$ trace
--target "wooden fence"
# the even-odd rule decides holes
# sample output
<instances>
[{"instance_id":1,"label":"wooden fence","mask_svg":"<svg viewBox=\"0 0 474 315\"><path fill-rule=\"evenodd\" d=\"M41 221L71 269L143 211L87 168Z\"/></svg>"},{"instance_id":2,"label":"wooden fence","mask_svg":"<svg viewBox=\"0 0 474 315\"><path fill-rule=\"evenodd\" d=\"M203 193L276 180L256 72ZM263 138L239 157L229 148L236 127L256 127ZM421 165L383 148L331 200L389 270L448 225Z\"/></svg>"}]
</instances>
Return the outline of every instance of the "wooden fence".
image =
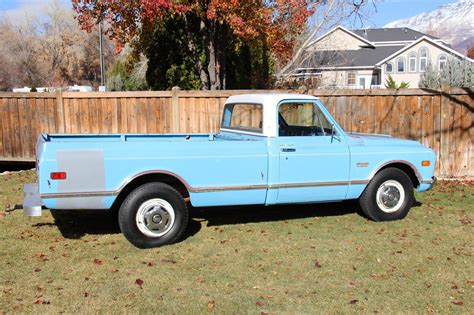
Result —
<instances>
[{"instance_id":1,"label":"wooden fence","mask_svg":"<svg viewBox=\"0 0 474 315\"><path fill-rule=\"evenodd\" d=\"M128 92L82 93L63 92L51 93L0 93L1 130L0 135L0 161L34 161L34 146L38 133L162 133L179 132L183 133L206 132L216 132L219 128L223 105L228 95L271 91L181 91L175 89L167 92ZM319 96L346 131L390 134L402 138L417 140L434 149L438 154L437 175L444 177L474 177L474 130L473 126L474 110L474 94L473 90L430 91L417 89L397 90L311 90L306 93Z\"/></svg>"}]
</instances>

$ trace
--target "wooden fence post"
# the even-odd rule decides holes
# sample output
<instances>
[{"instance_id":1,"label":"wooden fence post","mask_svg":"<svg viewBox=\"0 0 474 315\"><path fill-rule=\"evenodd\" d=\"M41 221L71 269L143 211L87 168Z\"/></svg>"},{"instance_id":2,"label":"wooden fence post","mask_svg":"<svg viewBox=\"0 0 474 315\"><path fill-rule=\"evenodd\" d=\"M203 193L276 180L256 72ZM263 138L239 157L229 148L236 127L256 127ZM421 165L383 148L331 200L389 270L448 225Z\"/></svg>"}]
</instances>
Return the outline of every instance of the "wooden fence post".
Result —
<instances>
[{"instance_id":1,"label":"wooden fence post","mask_svg":"<svg viewBox=\"0 0 474 315\"><path fill-rule=\"evenodd\" d=\"M59 88L55 90L56 94L56 98L57 106L56 105L58 116L57 114L58 119L57 124L58 129L58 133L65 133L65 125L64 108L64 104L63 99L62 90L63 89Z\"/></svg>"},{"instance_id":2,"label":"wooden fence post","mask_svg":"<svg viewBox=\"0 0 474 315\"><path fill-rule=\"evenodd\" d=\"M449 123L449 100L446 94L449 94L449 86L442 84L440 94L440 160L439 158L440 166L440 176L448 176L451 163L451 159L449 153L449 138L450 134L449 129L450 128Z\"/></svg>"},{"instance_id":3,"label":"wooden fence post","mask_svg":"<svg viewBox=\"0 0 474 315\"><path fill-rule=\"evenodd\" d=\"M171 110L172 120L172 126L171 131L174 133L179 133L180 130L179 125L179 98L179 94L180 88L178 87L173 87L172 90L172 101L171 106L172 106Z\"/></svg>"}]
</instances>

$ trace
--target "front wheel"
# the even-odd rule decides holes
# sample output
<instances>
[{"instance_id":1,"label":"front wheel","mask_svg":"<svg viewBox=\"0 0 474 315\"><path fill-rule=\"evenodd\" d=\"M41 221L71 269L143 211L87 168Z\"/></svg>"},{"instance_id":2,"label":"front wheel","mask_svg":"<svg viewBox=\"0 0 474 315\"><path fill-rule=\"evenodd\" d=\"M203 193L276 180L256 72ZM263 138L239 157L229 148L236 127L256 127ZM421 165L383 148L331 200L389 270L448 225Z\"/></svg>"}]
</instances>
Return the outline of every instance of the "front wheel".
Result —
<instances>
[{"instance_id":1,"label":"front wheel","mask_svg":"<svg viewBox=\"0 0 474 315\"><path fill-rule=\"evenodd\" d=\"M139 248L151 248L173 243L178 241L184 232L186 228L188 220L188 214L186 205L180 193L170 186L163 183L148 183L137 188L129 194L122 204L119 211L119 225L122 232L129 242Z\"/></svg>"},{"instance_id":2,"label":"front wheel","mask_svg":"<svg viewBox=\"0 0 474 315\"><path fill-rule=\"evenodd\" d=\"M364 191L359 200L362 211L371 219L375 221L383 221L398 220L404 218L408 213L413 204L414 198L413 185L411 180L406 173L396 168L387 168L376 174Z\"/></svg>"}]
</instances>

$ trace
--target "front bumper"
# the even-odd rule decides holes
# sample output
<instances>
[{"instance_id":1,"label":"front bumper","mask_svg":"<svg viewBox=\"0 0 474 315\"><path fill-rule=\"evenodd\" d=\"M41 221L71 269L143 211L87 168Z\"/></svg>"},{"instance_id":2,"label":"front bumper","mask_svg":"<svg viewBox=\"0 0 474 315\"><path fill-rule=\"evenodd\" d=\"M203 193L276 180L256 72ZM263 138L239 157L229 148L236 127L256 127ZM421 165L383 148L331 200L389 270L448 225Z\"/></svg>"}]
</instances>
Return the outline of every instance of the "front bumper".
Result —
<instances>
[{"instance_id":1,"label":"front bumper","mask_svg":"<svg viewBox=\"0 0 474 315\"><path fill-rule=\"evenodd\" d=\"M438 179L434 176L430 179L432 180L425 180L421 183L424 184L430 185L425 190L425 191L429 190L433 187L437 180Z\"/></svg>"},{"instance_id":2,"label":"front bumper","mask_svg":"<svg viewBox=\"0 0 474 315\"><path fill-rule=\"evenodd\" d=\"M37 217L42 215L42 200L41 200L37 183L32 183L24 185L24 190L23 211L24 215L32 217Z\"/></svg>"}]
</instances>

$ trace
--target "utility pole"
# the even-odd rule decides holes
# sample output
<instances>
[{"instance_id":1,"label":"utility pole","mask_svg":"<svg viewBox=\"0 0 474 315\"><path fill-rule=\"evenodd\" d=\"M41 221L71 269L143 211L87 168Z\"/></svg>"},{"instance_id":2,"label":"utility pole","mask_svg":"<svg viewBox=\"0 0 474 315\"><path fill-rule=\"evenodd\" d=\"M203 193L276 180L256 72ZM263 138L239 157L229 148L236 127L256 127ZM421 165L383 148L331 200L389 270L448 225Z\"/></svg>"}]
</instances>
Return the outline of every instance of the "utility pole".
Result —
<instances>
[{"instance_id":1,"label":"utility pole","mask_svg":"<svg viewBox=\"0 0 474 315\"><path fill-rule=\"evenodd\" d=\"M102 26L102 22L103 21L99 22L99 44L100 64L100 70L101 82L100 84L102 88L105 92L105 72L104 63L103 44L103 39ZM99 87L99 91L101 90Z\"/></svg>"}]
</instances>

